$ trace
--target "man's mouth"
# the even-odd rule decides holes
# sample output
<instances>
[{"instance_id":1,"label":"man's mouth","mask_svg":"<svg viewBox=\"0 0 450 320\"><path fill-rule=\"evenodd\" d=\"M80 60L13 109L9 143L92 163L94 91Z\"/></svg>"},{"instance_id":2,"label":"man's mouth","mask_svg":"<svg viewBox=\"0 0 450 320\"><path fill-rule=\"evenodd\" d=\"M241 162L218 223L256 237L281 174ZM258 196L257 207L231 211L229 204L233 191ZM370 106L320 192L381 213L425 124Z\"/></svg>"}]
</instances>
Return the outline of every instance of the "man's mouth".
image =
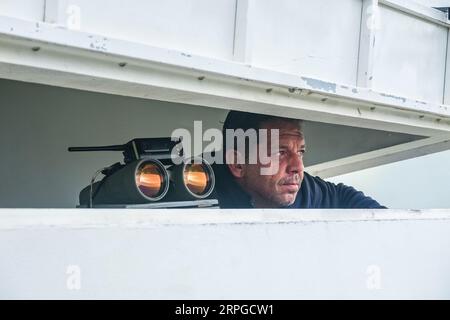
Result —
<instances>
[{"instance_id":1,"label":"man's mouth","mask_svg":"<svg viewBox=\"0 0 450 320\"><path fill-rule=\"evenodd\" d=\"M288 191L289 192L297 192L299 189L299 184L297 183L285 183L280 186L284 187L282 188Z\"/></svg>"}]
</instances>

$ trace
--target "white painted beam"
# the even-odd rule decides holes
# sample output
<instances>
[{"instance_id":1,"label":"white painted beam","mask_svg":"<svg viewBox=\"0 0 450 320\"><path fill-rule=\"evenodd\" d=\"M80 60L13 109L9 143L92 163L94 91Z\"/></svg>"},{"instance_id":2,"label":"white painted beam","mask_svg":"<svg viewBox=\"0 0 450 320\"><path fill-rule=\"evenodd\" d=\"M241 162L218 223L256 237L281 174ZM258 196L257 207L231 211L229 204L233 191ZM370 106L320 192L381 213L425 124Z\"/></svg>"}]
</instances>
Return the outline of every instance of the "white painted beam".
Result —
<instances>
[{"instance_id":1,"label":"white painted beam","mask_svg":"<svg viewBox=\"0 0 450 320\"><path fill-rule=\"evenodd\" d=\"M61 24L61 0L45 0L44 18L44 22L54 24Z\"/></svg>"},{"instance_id":2,"label":"white painted beam","mask_svg":"<svg viewBox=\"0 0 450 320\"><path fill-rule=\"evenodd\" d=\"M306 168L307 173L324 178L331 177L386 164L413 158L450 149L450 136L441 136L428 138L389 147L381 149L335 160L311 166Z\"/></svg>"},{"instance_id":3,"label":"white painted beam","mask_svg":"<svg viewBox=\"0 0 450 320\"><path fill-rule=\"evenodd\" d=\"M420 3L425 6L434 8L437 7L450 7L450 1L448 0L413 0Z\"/></svg>"},{"instance_id":4,"label":"white painted beam","mask_svg":"<svg viewBox=\"0 0 450 320\"><path fill-rule=\"evenodd\" d=\"M450 27L450 24L446 14L436 9L431 8L431 6L426 6L422 4L415 1L407 0L379 0L379 3L409 14L423 19L446 27Z\"/></svg>"},{"instance_id":5,"label":"white painted beam","mask_svg":"<svg viewBox=\"0 0 450 320\"><path fill-rule=\"evenodd\" d=\"M252 5L254 5L254 0L236 0L236 6L235 29L234 37L233 54L233 60L244 63L249 64L251 63L252 47L252 37L251 26L252 28L250 12Z\"/></svg>"},{"instance_id":6,"label":"white painted beam","mask_svg":"<svg viewBox=\"0 0 450 320\"><path fill-rule=\"evenodd\" d=\"M379 21L378 0L363 0L360 33L360 39L358 61L357 87L371 88L373 80L374 56L376 33Z\"/></svg>"},{"instance_id":7,"label":"white painted beam","mask_svg":"<svg viewBox=\"0 0 450 320\"><path fill-rule=\"evenodd\" d=\"M450 110L448 106L429 103L372 91L254 67L234 62L205 58L174 50L170 50L63 29L45 24L0 17L0 77L9 79L33 82L93 91L206 106L282 115L317 121L430 136L450 130Z\"/></svg>"},{"instance_id":8,"label":"white painted beam","mask_svg":"<svg viewBox=\"0 0 450 320\"><path fill-rule=\"evenodd\" d=\"M450 47L450 31L448 31L447 40L446 61L445 67L444 84L443 104L450 104L450 55L449 51Z\"/></svg>"}]
</instances>

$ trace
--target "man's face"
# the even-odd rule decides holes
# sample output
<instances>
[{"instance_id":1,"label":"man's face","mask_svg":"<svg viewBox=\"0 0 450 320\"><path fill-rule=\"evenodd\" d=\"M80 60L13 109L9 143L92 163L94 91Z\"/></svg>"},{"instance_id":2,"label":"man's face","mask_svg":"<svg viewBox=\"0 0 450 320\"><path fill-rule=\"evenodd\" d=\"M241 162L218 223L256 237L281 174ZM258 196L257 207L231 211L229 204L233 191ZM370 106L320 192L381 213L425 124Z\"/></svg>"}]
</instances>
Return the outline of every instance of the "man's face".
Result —
<instances>
[{"instance_id":1,"label":"man's face","mask_svg":"<svg viewBox=\"0 0 450 320\"><path fill-rule=\"evenodd\" d=\"M241 185L251 196L255 207L275 208L288 206L294 203L297 194L304 176L303 154L305 151L305 141L297 123L293 121L274 120L263 124L261 129L266 129L270 133L271 129L279 129L279 149L273 155L269 144L266 148L270 155L271 163L262 165L258 159L258 164L247 164L243 165L243 169L242 178L239 179ZM278 160L278 170L272 175L261 175L261 168L268 167ZM271 139L269 134L269 143Z\"/></svg>"}]
</instances>

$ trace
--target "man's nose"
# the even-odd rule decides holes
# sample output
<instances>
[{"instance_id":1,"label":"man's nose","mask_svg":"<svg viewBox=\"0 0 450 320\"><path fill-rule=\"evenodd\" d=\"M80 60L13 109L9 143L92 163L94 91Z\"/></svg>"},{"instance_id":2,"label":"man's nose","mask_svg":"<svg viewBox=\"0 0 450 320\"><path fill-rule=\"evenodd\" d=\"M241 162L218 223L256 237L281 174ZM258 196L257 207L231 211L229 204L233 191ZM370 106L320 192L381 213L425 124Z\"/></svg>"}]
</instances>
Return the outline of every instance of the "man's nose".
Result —
<instances>
[{"instance_id":1,"label":"man's nose","mask_svg":"<svg viewBox=\"0 0 450 320\"><path fill-rule=\"evenodd\" d=\"M294 172L299 173L304 171L304 167L303 160L302 156L295 153L294 153L292 154L291 154L287 168L288 172Z\"/></svg>"}]
</instances>

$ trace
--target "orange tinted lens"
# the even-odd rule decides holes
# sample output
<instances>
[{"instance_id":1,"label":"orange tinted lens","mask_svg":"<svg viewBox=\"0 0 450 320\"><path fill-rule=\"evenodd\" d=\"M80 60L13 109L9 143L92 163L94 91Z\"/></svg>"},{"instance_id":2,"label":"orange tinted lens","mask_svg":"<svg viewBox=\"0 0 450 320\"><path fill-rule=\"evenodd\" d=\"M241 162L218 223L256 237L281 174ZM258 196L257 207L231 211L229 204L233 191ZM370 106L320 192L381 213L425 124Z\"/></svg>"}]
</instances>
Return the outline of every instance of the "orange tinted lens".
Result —
<instances>
[{"instance_id":1,"label":"orange tinted lens","mask_svg":"<svg viewBox=\"0 0 450 320\"><path fill-rule=\"evenodd\" d=\"M161 195L164 189L164 185L165 183L164 179L164 175L160 167L153 163L148 163L143 165L137 170L136 177L136 183L139 189L147 196L151 198L155 198Z\"/></svg>"},{"instance_id":2,"label":"orange tinted lens","mask_svg":"<svg viewBox=\"0 0 450 320\"><path fill-rule=\"evenodd\" d=\"M201 164L189 164L191 165L186 165L184 173L184 181L187 188L193 193L198 195L202 195L206 193L210 178L207 172L205 167Z\"/></svg>"}]
</instances>

